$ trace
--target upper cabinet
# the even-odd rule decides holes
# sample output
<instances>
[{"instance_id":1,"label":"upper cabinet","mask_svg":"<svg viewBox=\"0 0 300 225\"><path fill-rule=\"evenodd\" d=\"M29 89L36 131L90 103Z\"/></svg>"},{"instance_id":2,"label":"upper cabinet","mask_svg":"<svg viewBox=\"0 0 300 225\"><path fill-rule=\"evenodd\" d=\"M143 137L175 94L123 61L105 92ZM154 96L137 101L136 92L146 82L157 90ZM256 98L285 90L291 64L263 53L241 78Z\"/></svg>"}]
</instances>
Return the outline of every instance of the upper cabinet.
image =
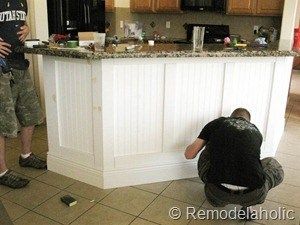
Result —
<instances>
[{"instance_id":1,"label":"upper cabinet","mask_svg":"<svg viewBox=\"0 0 300 225\"><path fill-rule=\"evenodd\" d=\"M177 12L181 12L181 0L131 0L130 2L131 12L148 12L153 13L170 12L168 13Z\"/></svg>"},{"instance_id":2,"label":"upper cabinet","mask_svg":"<svg viewBox=\"0 0 300 225\"><path fill-rule=\"evenodd\" d=\"M247 14L251 14L255 13L256 4L256 0L228 0L227 5L227 13L230 14L243 14L243 15Z\"/></svg>"},{"instance_id":3,"label":"upper cabinet","mask_svg":"<svg viewBox=\"0 0 300 225\"><path fill-rule=\"evenodd\" d=\"M285 0L257 0L257 9L256 13L259 14L266 15L280 15L283 13L284 1Z\"/></svg>"},{"instance_id":4,"label":"upper cabinet","mask_svg":"<svg viewBox=\"0 0 300 225\"><path fill-rule=\"evenodd\" d=\"M114 4L114 0L105 0L105 12L114 12L115 8Z\"/></svg>"},{"instance_id":5,"label":"upper cabinet","mask_svg":"<svg viewBox=\"0 0 300 225\"><path fill-rule=\"evenodd\" d=\"M131 12L154 12L154 0L131 0L130 3Z\"/></svg>"},{"instance_id":6,"label":"upper cabinet","mask_svg":"<svg viewBox=\"0 0 300 225\"><path fill-rule=\"evenodd\" d=\"M156 0L155 11L160 12L181 12L181 1L179 0Z\"/></svg>"},{"instance_id":7,"label":"upper cabinet","mask_svg":"<svg viewBox=\"0 0 300 225\"><path fill-rule=\"evenodd\" d=\"M227 3L227 14L240 15L248 15L267 16L277 16L282 15L284 3L284 0L228 0Z\"/></svg>"}]
</instances>

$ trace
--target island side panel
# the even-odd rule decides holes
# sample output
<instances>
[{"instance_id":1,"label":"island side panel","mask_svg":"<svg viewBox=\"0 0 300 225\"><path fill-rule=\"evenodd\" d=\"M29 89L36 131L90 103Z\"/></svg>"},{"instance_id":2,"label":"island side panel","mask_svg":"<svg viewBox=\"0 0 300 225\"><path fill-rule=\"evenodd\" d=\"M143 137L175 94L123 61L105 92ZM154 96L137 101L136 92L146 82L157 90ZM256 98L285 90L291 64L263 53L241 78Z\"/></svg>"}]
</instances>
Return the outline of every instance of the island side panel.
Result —
<instances>
[{"instance_id":1,"label":"island side panel","mask_svg":"<svg viewBox=\"0 0 300 225\"><path fill-rule=\"evenodd\" d=\"M91 64L85 60L80 60L64 58L48 57L44 57L45 71L45 80L47 120L49 135L49 155L48 159L53 159L49 164L49 169L57 170L54 166L50 163L56 160L62 160L91 168L94 168L93 124L92 101L92 87Z\"/></svg>"},{"instance_id":2,"label":"island side panel","mask_svg":"<svg viewBox=\"0 0 300 225\"><path fill-rule=\"evenodd\" d=\"M268 141L267 145L265 147L265 156L275 156L278 147L283 133L286 121L285 119L285 115L288 97L290 81L292 73L293 57L281 57L276 59L274 70L273 83L270 101L270 106L269 113L267 130L266 137Z\"/></svg>"}]
</instances>

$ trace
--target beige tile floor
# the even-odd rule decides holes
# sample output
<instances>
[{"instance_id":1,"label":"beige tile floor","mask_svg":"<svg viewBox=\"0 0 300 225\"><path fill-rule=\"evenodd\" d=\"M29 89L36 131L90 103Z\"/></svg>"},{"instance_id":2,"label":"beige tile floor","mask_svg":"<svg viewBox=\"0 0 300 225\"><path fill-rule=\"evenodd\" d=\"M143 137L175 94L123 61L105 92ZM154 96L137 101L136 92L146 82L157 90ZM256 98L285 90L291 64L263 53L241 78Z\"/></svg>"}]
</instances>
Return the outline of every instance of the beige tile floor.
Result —
<instances>
[{"instance_id":1,"label":"beige tile floor","mask_svg":"<svg viewBox=\"0 0 300 225\"><path fill-rule=\"evenodd\" d=\"M19 145L17 140L10 140L7 144L7 158L9 166L17 172L31 180L30 185L24 189L14 190L0 186L0 199L6 208L9 215L16 225L52 225L62 224L85 225L121 225L184 224L208 224L240 224L245 225L272 224L286 224L299 225L300 219L300 136L300 72L293 76L290 96L286 114L287 121L286 128L279 147L277 157L284 167L285 171L285 177L283 184L271 191L262 207L269 210L275 209L279 207L294 210L296 219L283 221L266 220L246 222L235 220L231 221L211 220L202 221L181 219L172 221L167 214L170 208L176 206L183 209L191 205L197 209L213 209L205 199L203 185L199 178L173 181L107 190L103 190L48 171L38 171L31 169L20 168L17 163ZM33 143L35 153L45 157L47 150L47 132L45 126L37 127ZM70 209L60 202L60 197L66 194L70 194L78 200L78 204ZM227 206L227 210L234 206Z\"/></svg>"}]
</instances>

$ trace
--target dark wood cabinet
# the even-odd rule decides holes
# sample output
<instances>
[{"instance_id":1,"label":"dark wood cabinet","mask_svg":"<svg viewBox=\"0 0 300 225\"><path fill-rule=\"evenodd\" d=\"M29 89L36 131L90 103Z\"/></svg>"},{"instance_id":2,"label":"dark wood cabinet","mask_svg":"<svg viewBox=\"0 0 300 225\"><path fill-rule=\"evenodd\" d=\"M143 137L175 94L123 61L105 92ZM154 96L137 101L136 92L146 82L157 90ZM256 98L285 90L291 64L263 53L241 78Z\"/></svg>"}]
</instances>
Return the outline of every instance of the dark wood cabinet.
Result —
<instances>
[{"instance_id":1,"label":"dark wood cabinet","mask_svg":"<svg viewBox=\"0 0 300 225\"><path fill-rule=\"evenodd\" d=\"M105 12L114 12L115 8L114 4L114 0L105 0Z\"/></svg>"}]
</instances>

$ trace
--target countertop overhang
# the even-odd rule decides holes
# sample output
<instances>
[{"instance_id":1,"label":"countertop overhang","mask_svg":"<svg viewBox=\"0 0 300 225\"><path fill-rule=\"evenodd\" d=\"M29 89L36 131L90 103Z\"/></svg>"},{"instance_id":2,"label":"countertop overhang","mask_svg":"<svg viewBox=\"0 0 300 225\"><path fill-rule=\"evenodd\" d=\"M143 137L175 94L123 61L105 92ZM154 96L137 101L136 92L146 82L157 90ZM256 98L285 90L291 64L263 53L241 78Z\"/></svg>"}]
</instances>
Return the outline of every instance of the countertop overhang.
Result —
<instances>
[{"instance_id":1,"label":"countertop overhang","mask_svg":"<svg viewBox=\"0 0 300 225\"><path fill-rule=\"evenodd\" d=\"M186 58L190 57L194 58L199 57L290 57L299 56L300 54L296 52L292 51L286 51L278 50L278 47L276 46L265 48L255 48L249 47L242 49L232 49L226 48L222 45L215 45L213 44L205 45L202 52L193 52L190 45L180 44L157 44L151 48L147 45L143 45L139 51L131 52L115 52L111 46L106 48L104 52L94 52L86 50L81 50L62 48L31 48L21 47L16 51L21 52L28 54L33 54L53 56L62 57L83 59L94 60L109 59L124 58Z\"/></svg>"}]
</instances>

